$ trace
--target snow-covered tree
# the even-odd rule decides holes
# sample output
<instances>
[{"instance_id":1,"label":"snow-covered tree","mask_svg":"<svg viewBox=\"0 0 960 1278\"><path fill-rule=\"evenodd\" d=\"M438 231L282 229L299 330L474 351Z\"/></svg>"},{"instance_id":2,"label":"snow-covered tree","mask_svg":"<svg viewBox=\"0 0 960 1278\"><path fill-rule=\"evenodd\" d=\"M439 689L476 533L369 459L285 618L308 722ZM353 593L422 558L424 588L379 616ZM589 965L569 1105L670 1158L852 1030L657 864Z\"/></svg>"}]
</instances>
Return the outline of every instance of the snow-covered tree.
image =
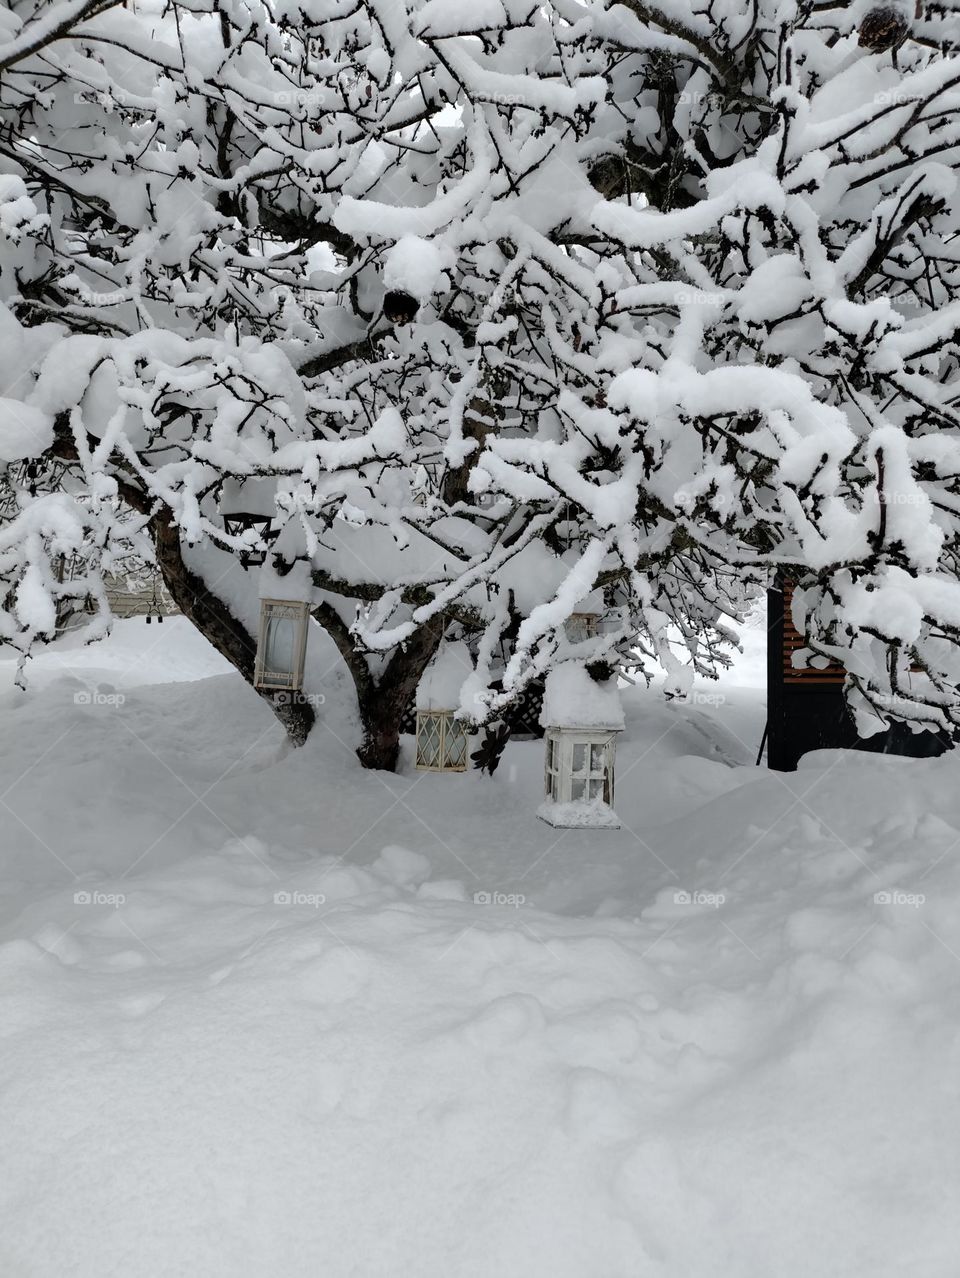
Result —
<instances>
[{"instance_id":1,"label":"snow-covered tree","mask_svg":"<svg viewBox=\"0 0 960 1278\"><path fill-rule=\"evenodd\" d=\"M313 616L331 635L354 677L365 734L362 761L393 767L400 716L445 633L468 637L477 664L461 692L465 714L488 719L564 655L600 662L627 645L685 675L714 669L743 588L788 573L812 650L848 666L848 693L865 732L892 715L946 726L960 721L958 333L960 329L960 67L957 14L938 4L677 0L303 0L59 1L0 13L0 260L3 501L0 636L25 652L52 634L58 595L81 591L95 600L91 639L110 624L101 573L150 544L180 608L251 679L259 577L238 563L252 536L224 532L222 494L249 476L275 482L276 538L264 572L308 566ZM609 616L597 637L572 644L563 622L601 591ZM276 709L297 741L310 730L310 705L288 700ZM58 583L53 564L63 554L83 556L87 572ZM667 640L679 632L690 657L682 670Z\"/></svg>"}]
</instances>

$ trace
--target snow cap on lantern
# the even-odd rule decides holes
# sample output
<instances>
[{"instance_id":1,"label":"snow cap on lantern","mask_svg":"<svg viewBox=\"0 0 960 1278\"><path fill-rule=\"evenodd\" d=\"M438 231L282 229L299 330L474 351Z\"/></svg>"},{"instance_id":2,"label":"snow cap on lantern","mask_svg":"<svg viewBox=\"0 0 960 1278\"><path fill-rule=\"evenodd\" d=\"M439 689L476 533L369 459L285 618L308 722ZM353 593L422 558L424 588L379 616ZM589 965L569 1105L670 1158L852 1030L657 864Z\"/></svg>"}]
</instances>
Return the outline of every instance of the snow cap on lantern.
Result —
<instances>
[{"instance_id":1,"label":"snow cap on lantern","mask_svg":"<svg viewBox=\"0 0 960 1278\"><path fill-rule=\"evenodd\" d=\"M383 282L387 290L408 294L418 305L427 301L445 286L444 272L445 256L438 244L413 235L406 235L396 242L387 254L383 272Z\"/></svg>"},{"instance_id":2,"label":"snow cap on lantern","mask_svg":"<svg viewBox=\"0 0 960 1278\"><path fill-rule=\"evenodd\" d=\"M248 512L259 515L268 515L272 517L275 513L276 478L269 476L252 476L248 477L226 476L221 487L220 508L222 513L231 514L236 511Z\"/></svg>"},{"instance_id":3,"label":"snow cap on lantern","mask_svg":"<svg viewBox=\"0 0 960 1278\"><path fill-rule=\"evenodd\" d=\"M274 524L276 513L276 480L272 477L257 476L246 478L228 476L223 482L220 493L219 506L226 534L236 537L252 530L263 543L269 543L276 535ZM240 553L240 562L244 568L262 565L267 552L254 546Z\"/></svg>"},{"instance_id":4,"label":"snow cap on lantern","mask_svg":"<svg viewBox=\"0 0 960 1278\"><path fill-rule=\"evenodd\" d=\"M455 710L459 708L461 687L473 672L473 662L468 646L462 642L453 642L442 645L436 656L427 668L418 685L416 696L416 708L427 710Z\"/></svg>"},{"instance_id":5,"label":"snow cap on lantern","mask_svg":"<svg viewBox=\"0 0 960 1278\"><path fill-rule=\"evenodd\" d=\"M461 703L461 690L473 673L473 661L466 643L455 642L443 645L421 679L416 692L416 766L419 771L458 772L466 770L468 737L467 724L454 716Z\"/></svg>"},{"instance_id":6,"label":"snow cap on lantern","mask_svg":"<svg viewBox=\"0 0 960 1278\"><path fill-rule=\"evenodd\" d=\"M593 679L580 661L568 661L558 666L547 676L541 719L545 732L545 800L536 814L551 825L566 828L617 828L621 824L613 809L616 738L624 726L623 713L614 679L600 682Z\"/></svg>"},{"instance_id":7,"label":"snow cap on lantern","mask_svg":"<svg viewBox=\"0 0 960 1278\"><path fill-rule=\"evenodd\" d=\"M406 235L399 240L387 254L383 272L383 283L386 290L383 305L384 316L391 324L400 325L412 322L421 306L445 286L444 268L445 259L440 247L435 243L413 235Z\"/></svg>"},{"instance_id":8,"label":"snow cap on lantern","mask_svg":"<svg viewBox=\"0 0 960 1278\"><path fill-rule=\"evenodd\" d=\"M623 711L614 679L599 683L591 677L582 662L568 661L557 666L547 676L540 721L543 728L595 728L622 731L624 727Z\"/></svg>"}]
</instances>

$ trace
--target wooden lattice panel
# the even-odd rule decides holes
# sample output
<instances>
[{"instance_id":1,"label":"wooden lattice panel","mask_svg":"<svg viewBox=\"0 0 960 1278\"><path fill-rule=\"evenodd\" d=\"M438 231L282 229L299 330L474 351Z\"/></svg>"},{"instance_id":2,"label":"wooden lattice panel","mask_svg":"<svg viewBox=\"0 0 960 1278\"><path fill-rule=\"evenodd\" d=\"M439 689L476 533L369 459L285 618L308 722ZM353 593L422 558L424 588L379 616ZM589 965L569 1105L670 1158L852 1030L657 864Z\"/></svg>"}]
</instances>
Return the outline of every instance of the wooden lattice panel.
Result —
<instances>
[{"instance_id":1,"label":"wooden lattice panel","mask_svg":"<svg viewBox=\"0 0 960 1278\"><path fill-rule=\"evenodd\" d=\"M783 635L782 656L783 678L785 683L800 683L806 686L818 684L834 685L843 683L847 673L842 666L834 662L822 669L811 667L795 668L792 663L793 654L798 650L808 647L806 639L793 625L791 617L793 592L794 588L792 583L785 583L783 589Z\"/></svg>"}]
</instances>

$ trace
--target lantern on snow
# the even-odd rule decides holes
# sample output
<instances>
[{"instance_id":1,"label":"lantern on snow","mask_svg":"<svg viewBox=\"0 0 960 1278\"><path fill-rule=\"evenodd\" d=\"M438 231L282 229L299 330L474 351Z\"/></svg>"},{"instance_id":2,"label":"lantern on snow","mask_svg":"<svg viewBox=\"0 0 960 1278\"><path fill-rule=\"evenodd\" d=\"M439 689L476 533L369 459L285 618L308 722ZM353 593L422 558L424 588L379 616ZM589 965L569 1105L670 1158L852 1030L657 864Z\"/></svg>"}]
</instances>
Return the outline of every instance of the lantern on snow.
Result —
<instances>
[{"instance_id":1,"label":"lantern on snow","mask_svg":"<svg viewBox=\"0 0 960 1278\"><path fill-rule=\"evenodd\" d=\"M621 824L613 809L616 741L625 724L614 680L599 682L593 679L581 662L568 661L555 668L547 677L541 721L545 729L545 800L536 814L550 825L567 828L617 828Z\"/></svg>"},{"instance_id":2,"label":"lantern on snow","mask_svg":"<svg viewBox=\"0 0 960 1278\"><path fill-rule=\"evenodd\" d=\"M267 552L266 548L276 537L279 530L272 525L275 514L275 480L267 478L256 478L241 480L229 478L223 482L219 504L225 532L231 537L241 537L246 533L254 532L255 536L249 537L250 549L242 550L239 557L243 569L264 564Z\"/></svg>"},{"instance_id":3,"label":"lantern on snow","mask_svg":"<svg viewBox=\"0 0 960 1278\"><path fill-rule=\"evenodd\" d=\"M445 772L462 772L467 769L469 736L467 723L455 717L460 704L461 687L474 668L466 644L455 643L443 646L425 673L418 687L416 697L416 768L422 771Z\"/></svg>"},{"instance_id":4,"label":"lantern on snow","mask_svg":"<svg viewBox=\"0 0 960 1278\"><path fill-rule=\"evenodd\" d=\"M255 666L254 687L266 691L299 691L302 687L309 618L308 602L293 600L262 599Z\"/></svg>"}]
</instances>

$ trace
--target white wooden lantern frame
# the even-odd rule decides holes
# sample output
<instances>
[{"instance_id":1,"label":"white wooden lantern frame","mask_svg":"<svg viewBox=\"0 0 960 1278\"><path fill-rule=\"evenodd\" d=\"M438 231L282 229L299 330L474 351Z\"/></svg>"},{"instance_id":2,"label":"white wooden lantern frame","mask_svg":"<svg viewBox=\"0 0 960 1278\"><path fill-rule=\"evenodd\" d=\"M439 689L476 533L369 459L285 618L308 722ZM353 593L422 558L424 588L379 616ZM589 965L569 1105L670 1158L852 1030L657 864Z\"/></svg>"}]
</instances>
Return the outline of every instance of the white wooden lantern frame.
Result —
<instances>
[{"instance_id":1,"label":"white wooden lantern frame","mask_svg":"<svg viewBox=\"0 0 960 1278\"><path fill-rule=\"evenodd\" d=\"M572 643L579 643L597 637L599 633L599 614L592 612L574 612L567 618L564 627L567 640Z\"/></svg>"},{"instance_id":2,"label":"white wooden lantern frame","mask_svg":"<svg viewBox=\"0 0 960 1278\"><path fill-rule=\"evenodd\" d=\"M450 709L418 709L416 719L416 768L421 771L440 772L465 772L468 766L468 734L467 725L455 717L455 711Z\"/></svg>"},{"instance_id":3,"label":"white wooden lantern frame","mask_svg":"<svg viewBox=\"0 0 960 1278\"><path fill-rule=\"evenodd\" d=\"M256 656L254 687L264 690L299 691L302 687L306 646L309 623L309 604L303 601L264 599L261 601L260 624Z\"/></svg>"},{"instance_id":4,"label":"white wooden lantern frame","mask_svg":"<svg viewBox=\"0 0 960 1278\"><path fill-rule=\"evenodd\" d=\"M578 802L590 803L600 799L609 807L613 807L615 778L615 759L617 731L609 728L591 728L574 726L548 728L545 735L545 792L548 799L559 804Z\"/></svg>"}]
</instances>

